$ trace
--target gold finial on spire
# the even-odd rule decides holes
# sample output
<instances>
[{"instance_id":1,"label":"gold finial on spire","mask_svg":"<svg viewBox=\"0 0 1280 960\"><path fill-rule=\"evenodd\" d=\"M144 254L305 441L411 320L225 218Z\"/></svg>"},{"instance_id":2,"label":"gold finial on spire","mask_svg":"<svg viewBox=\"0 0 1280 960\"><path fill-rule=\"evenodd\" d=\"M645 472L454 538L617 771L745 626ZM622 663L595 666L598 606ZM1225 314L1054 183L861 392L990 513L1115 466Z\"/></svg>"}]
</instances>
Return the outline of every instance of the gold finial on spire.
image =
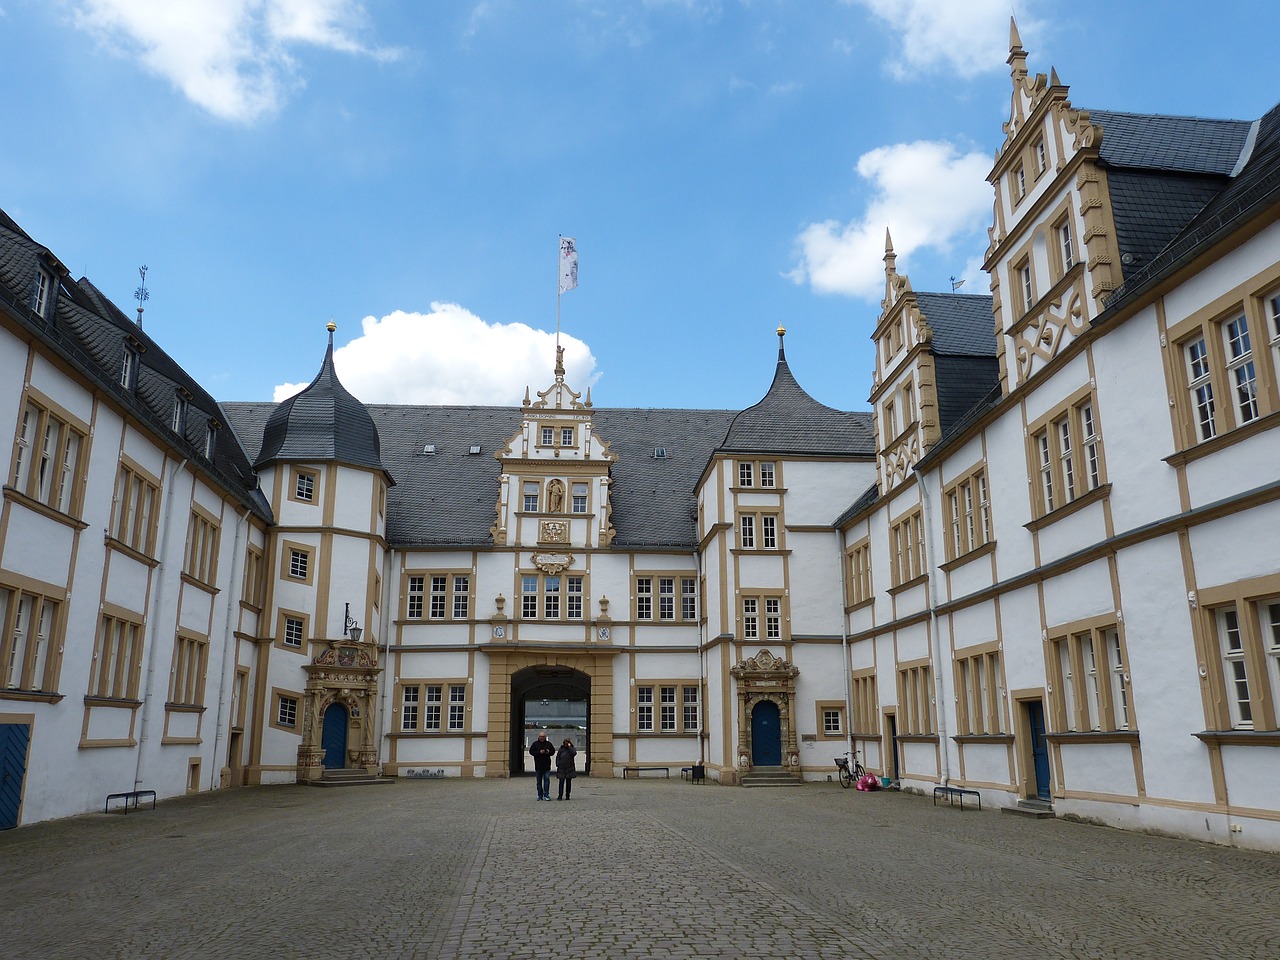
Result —
<instances>
[{"instance_id":1,"label":"gold finial on spire","mask_svg":"<svg viewBox=\"0 0 1280 960\"><path fill-rule=\"evenodd\" d=\"M327 331L331 334L336 331L336 325L331 319L326 326Z\"/></svg>"},{"instance_id":2,"label":"gold finial on spire","mask_svg":"<svg viewBox=\"0 0 1280 960\"><path fill-rule=\"evenodd\" d=\"M775 331L780 338L785 337L786 333L786 327L780 324Z\"/></svg>"}]
</instances>

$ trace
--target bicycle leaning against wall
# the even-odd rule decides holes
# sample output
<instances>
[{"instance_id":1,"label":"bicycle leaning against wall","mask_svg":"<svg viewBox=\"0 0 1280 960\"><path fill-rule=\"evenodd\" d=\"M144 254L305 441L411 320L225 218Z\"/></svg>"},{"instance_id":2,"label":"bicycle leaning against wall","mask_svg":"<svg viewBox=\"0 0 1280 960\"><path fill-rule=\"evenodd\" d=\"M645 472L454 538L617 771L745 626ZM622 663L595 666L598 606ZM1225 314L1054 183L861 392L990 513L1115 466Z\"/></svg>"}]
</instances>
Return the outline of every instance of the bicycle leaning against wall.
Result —
<instances>
[{"instance_id":1,"label":"bicycle leaning against wall","mask_svg":"<svg viewBox=\"0 0 1280 960\"><path fill-rule=\"evenodd\" d=\"M834 761L836 765L841 786L846 789L866 775L866 770L857 758L857 751L852 751L852 765L849 756L836 757Z\"/></svg>"}]
</instances>

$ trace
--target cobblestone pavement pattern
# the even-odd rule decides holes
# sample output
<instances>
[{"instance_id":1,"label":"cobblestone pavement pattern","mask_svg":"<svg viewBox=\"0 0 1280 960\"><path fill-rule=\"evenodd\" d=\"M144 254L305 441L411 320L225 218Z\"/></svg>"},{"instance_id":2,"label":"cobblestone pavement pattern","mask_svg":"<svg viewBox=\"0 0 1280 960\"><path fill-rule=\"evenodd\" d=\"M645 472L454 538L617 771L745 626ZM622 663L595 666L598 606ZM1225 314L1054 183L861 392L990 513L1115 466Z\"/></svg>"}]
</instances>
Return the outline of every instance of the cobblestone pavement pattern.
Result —
<instances>
[{"instance_id":1,"label":"cobblestone pavement pattern","mask_svg":"<svg viewBox=\"0 0 1280 960\"><path fill-rule=\"evenodd\" d=\"M80 817L0 833L0 956L10 960L78 958L526 958L753 958L1280 957L1280 857L1073 823L933 806L929 799L891 792L863 795L825 782L792 789L736 789L662 781L579 780L571 802L536 803L532 781L405 781L386 787L323 790L291 786L226 791L161 803L156 810Z\"/></svg>"}]
</instances>

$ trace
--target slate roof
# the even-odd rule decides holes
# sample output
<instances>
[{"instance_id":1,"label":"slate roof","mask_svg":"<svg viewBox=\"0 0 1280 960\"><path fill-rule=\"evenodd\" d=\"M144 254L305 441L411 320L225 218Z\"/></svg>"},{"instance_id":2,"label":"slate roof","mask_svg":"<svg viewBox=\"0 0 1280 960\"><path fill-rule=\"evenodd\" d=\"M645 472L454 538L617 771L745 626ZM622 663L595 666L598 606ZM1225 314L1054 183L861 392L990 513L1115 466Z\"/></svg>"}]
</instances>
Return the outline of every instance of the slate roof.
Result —
<instances>
[{"instance_id":1,"label":"slate roof","mask_svg":"<svg viewBox=\"0 0 1280 960\"><path fill-rule=\"evenodd\" d=\"M280 403L271 414L262 433L261 449L254 466L258 468L279 460L302 461L336 461L354 466L371 468L387 473L381 458L379 433L366 407L341 384L333 365L333 335L331 329L327 349L318 374L305 389Z\"/></svg>"},{"instance_id":2,"label":"slate roof","mask_svg":"<svg viewBox=\"0 0 1280 960\"><path fill-rule=\"evenodd\" d=\"M720 453L821 454L872 458L876 455L872 413L840 411L819 403L800 387L787 364L784 349L780 344L775 376L767 393L758 403L736 415L718 448Z\"/></svg>"},{"instance_id":3,"label":"slate roof","mask_svg":"<svg viewBox=\"0 0 1280 960\"><path fill-rule=\"evenodd\" d=\"M178 452L213 485L269 522L272 512L257 485L257 478L235 435L228 429L217 429L211 459L203 456L208 424L222 424L223 418L217 402L146 333L85 278L73 283L50 251L36 242L6 214L0 210L0 308L137 420L145 425L161 443ZM55 276L56 302L48 318L35 315L31 305L37 271L42 269ZM125 389L119 382L122 359L126 344L139 352L134 390ZM180 394L187 399L187 414L182 435L172 429L175 400Z\"/></svg>"},{"instance_id":4,"label":"slate roof","mask_svg":"<svg viewBox=\"0 0 1280 960\"><path fill-rule=\"evenodd\" d=\"M387 537L392 547L479 546L490 544L501 465L494 456L520 428L523 411L513 407L409 405L367 405L380 437L383 462L398 483L388 494ZM593 408L594 433L619 457L611 471L612 522L616 531L615 546L691 550L696 544L696 485L703 469L736 413L728 410ZM225 403L223 407L253 457L276 405L271 403ZM655 447L664 447L666 458L654 458ZM468 453L473 443L481 446L480 454ZM427 444L435 445L435 453L425 454Z\"/></svg>"},{"instance_id":5,"label":"slate roof","mask_svg":"<svg viewBox=\"0 0 1280 960\"><path fill-rule=\"evenodd\" d=\"M1228 176L1234 168L1247 140L1251 121L1129 113L1106 110L1088 110L1089 121L1104 128L1099 157L1103 164L1111 167Z\"/></svg>"},{"instance_id":6,"label":"slate roof","mask_svg":"<svg viewBox=\"0 0 1280 960\"><path fill-rule=\"evenodd\" d=\"M993 298L989 295L919 292L914 295L933 333L931 352L936 355L993 357L997 354L994 328Z\"/></svg>"},{"instance_id":7,"label":"slate roof","mask_svg":"<svg viewBox=\"0 0 1280 960\"><path fill-rule=\"evenodd\" d=\"M1105 323L1115 313L1114 309L1128 302L1257 217L1272 212L1280 200L1280 105L1276 105L1257 122L1255 138L1249 156L1237 176L1228 181L1186 224L1176 237L1139 270L1125 273L1125 281L1113 291L1107 302L1107 307L1093 322L1097 324Z\"/></svg>"},{"instance_id":8,"label":"slate roof","mask_svg":"<svg viewBox=\"0 0 1280 960\"><path fill-rule=\"evenodd\" d=\"M1107 178L1121 257L1121 273L1127 277L1150 262L1224 186L1247 146L1252 125L1250 121L1126 113L1103 110L1089 110L1090 121L1103 127L1099 164L1109 170Z\"/></svg>"}]
</instances>

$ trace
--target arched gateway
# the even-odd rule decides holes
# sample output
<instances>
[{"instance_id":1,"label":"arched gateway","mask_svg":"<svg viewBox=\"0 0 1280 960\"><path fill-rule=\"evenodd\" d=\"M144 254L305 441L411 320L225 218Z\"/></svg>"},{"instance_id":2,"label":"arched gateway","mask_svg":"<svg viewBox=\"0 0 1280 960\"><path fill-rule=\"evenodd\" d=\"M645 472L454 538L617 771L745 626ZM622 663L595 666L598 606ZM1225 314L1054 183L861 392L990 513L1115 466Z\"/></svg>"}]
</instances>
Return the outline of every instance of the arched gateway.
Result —
<instances>
[{"instance_id":1,"label":"arched gateway","mask_svg":"<svg viewBox=\"0 0 1280 960\"><path fill-rule=\"evenodd\" d=\"M612 656L587 652L537 654L512 650L491 653L486 775L501 777L519 776L525 774L528 742L544 730L557 745L568 736L578 747L578 770L613 776L613 688Z\"/></svg>"}]
</instances>

